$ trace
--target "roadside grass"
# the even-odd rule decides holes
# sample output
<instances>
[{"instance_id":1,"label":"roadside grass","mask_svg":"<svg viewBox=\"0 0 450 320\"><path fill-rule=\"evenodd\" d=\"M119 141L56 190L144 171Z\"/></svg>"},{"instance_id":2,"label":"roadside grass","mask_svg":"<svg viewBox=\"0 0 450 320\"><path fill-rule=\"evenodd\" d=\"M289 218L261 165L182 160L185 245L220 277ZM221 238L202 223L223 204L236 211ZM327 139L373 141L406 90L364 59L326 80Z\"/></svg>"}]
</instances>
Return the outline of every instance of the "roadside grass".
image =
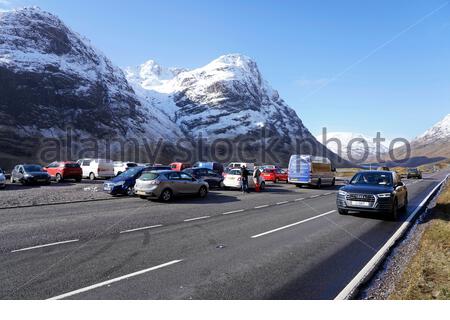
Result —
<instances>
[{"instance_id":1,"label":"roadside grass","mask_svg":"<svg viewBox=\"0 0 450 320\"><path fill-rule=\"evenodd\" d=\"M419 243L417 251L406 268L398 284L396 284L394 292L390 295L389 299L394 300L450 300L450 183L448 182L444 190L441 194L436 205L427 221L428 225L425 230Z\"/></svg>"}]
</instances>

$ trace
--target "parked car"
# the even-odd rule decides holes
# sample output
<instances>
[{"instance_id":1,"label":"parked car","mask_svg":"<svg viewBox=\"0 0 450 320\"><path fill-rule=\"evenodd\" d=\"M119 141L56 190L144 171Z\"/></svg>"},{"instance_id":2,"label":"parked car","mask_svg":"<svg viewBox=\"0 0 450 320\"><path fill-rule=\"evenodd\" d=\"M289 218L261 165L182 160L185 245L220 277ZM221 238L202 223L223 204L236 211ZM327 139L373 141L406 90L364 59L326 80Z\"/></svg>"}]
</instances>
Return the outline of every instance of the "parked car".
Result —
<instances>
[{"instance_id":1,"label":"parked car","mask_svg":"<svg viewBox=\"0 0 450 320\"><path fill-rule=\"evenodd\" d=\"M49 174L44 171L43 167L39 165L29 164L16 165L11 174L11 183L19 182L23 184L51 184L51 178Z\"/></svg>"},{"instance_id":2,"label":"parked car","mask_svg":"<svg viewBox=\"0 0 450 320\"><path fill-rule=\"evenodd\" d=\"M103 159L81 159L76 162L81 166L83 178L89 178L90 180L103 179L107 179L111 178L115 176L114 169L114 164L112 161Z\"/></svg>"},{"instance_id":3,"label":"parked car","mask_svg":"<svg viewBox=\"0 0 450 320\"><path fill-rule=\"evenodd\" d=\"M227 173L223 182L225 190L226 189L240 189L242 180L241 175L241 170L239 169L233 169ZM253 171L249 169L249 186L250 190L255 188L255 184L253 178ZM265 182L263 177L261 175L262 181L260 186L260 190L264 190L265 188Z\"/></svg>"},{"instance_id":4,"label":"parked car","mask_svg":"<svg viewBox=\"0 0 450 320\"><path fill-rule=\"evenodd\" d=\"M401 180L400 176L396 172L378 171L367 171L358 173L352 178L348 184L340 189L337 198L337 206L340 214L346 215L350 211L358 211L382 213L388 213L394 221L398 218L398 209L406 210L408 205L408 190Z\"/></svg>"},{"instance_id":5,"label":"parked car","mask_svg":"<svg viewBox=\"0 0 450 320\"><path fill-rule=\"evenodd\" d=\"M197 195L202 198L206 197L209 191L209 186L205 181L198 180L186 173L182 172L176 172L171 170L169 171L156 171L144 172L136 182L134 190L135 194L142 198L157 199L165 202L169 202L175 197L185 195Z\"/></svg>"},{"instance_id":6,"label":"parked car","mask_svg":"<svg viewBox=\"0 0 450 320\"><path fill-rule=\"evenodd\" d=\"M6 177L4 172L0 167L0 188L2 189L6 187Z\"/></svg>"},{"instance_id":7,"label":"parked car","mask_svg":"<svg viewBox=\"0 0 450 320\"><path fill-rule=\"evenodd\" d=\"M51 176L52 180L54 180L58 183L62 182L65 180L70 180L72 179L79 183L82 179L82 170L79 164L75 162L65 161L67 162L53 162L43 169Z\"/></svg>"},{"instance_id":8,"label":"parked car","mask_svg":"<svg viewBox=\"0 0 450 320\"><path fill-rule=\"evenodd\" d=\"M128 170L130 168L136 167L139 165L133 162L127 162L115 161L114 164L114 172L115 176L117 176Z\"/></svg>"},{"instance_id":9,"label":"parked car","mask_svg":"<svg viewBox=\"0 0 450 320\"><path fill-rule=\"evenodd\" d=\"M189 163L175 162L169 165L172 170L175 171L179 172L192 167L193 166Z\"/></svg>"},{"instance_id":10,"label":"parked car","mask_svg":"<svg viewBox=\"0 0 450 320\"><path fill-rule=\"evenodd\" d=\"M413 178L418 179L422 179L422 172L417 168L409 168L407 172L407 179L411 179Z\"/></svg>"},{"instance_id":11,"label":"parked car","mask_svg":"<svg viewBox=\"0 0 450 320\"><path fill-rule=\"evenodd\" d=\"M319 188L325 185L334 186L336 181L335 176L335 170L332 165L331 161L327 158L308 155L293 155L290 160L288 172L288 182L300 187L304 185L309 186L314 186Z\"/></svg>"},{"instance_id":12,"label":"parked car","mask_svg":"<svg viewBox=\"0 0 450 320\"><path fill-rule=\"evenodd\" d=\"M204 168L209 169L218 173L218 174L222 174L224 172L224 168L222 164L215 162L197 162L192 166L195 168Z\"/></svg>"},{"instance_id":13,"label":"parked car","mask_svg":"<svg viewBox=\"0 0 450 320\"><path fill-rule=\"evenodd\" d=\"M190 175L196 179L201 180L207 182L210 188L213 187L223 188L224 186L223 182L224 178L223 176L209 169L201 168L190 168L182 171Z\"/></svg>"},{"instance_id":14,"label":"parked car","mask_svg":"<svg viewBox=\"0 0 450 320\"><path fill-rule=\"evenodd\" d=\"M253 163L247 163L237 162L233 162L229 164L228 163L227 168L235 169L239 168L239 169L243 167L244 166L249 170L254 170L255 168L255 164Z\"/></svg>"},{"instance_id":15,"label":"parked car","mask_svg":"<svg viewBox=\"0 0 450 320\"><path fill-rule=\"evenodd\" d=\"M130 196L134 194L134 188L136 181L141 175L143 172L150 171L150 169L146 167L133 167L115 177L103 183L103 191L104 191L112 195L117 195L121 194Z\"/></svg>"},{"instance_id":16,"label":"parked car","mask_svg":"<svg viewBox=\"0 0 450 320\"><path fill-rule=\"evenodd\" d=\"M275 183L279 183L281 181L288 183L288 175L287 171L280 169L264 169L261 174L265 181L270 181Z\"/></svg>"}]
</instances>

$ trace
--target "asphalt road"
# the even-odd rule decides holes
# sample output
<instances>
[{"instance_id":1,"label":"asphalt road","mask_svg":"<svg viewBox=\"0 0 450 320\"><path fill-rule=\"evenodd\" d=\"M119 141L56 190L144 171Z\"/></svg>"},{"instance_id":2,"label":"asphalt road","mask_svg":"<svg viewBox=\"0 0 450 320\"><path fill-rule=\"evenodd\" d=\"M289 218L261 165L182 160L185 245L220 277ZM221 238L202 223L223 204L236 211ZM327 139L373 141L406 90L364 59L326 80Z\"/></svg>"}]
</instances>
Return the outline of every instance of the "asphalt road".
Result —
<instances>
[{"instance_id":1,"label":"asphalt road","mask_svg":"<svg viewBox=\"0 0 450 320\"><path fill-rule=\"evenodd\" d=\"M318 190L302 188L282 184L270 185L266 192L243 195L236 191L212 191L207 199L187 198L167 204L126 197L120 200L0 210L0 299L42 299L55 298L82 299L333 299L365 265L392 235L406 218L435 186L446 177L447 172L442 172L418 181L407 181L410 200L408 211L398 222L387 221L381 216L366 214L341 216L336 212L335 200L338 187Z\"/></svg>"}]
</instances>

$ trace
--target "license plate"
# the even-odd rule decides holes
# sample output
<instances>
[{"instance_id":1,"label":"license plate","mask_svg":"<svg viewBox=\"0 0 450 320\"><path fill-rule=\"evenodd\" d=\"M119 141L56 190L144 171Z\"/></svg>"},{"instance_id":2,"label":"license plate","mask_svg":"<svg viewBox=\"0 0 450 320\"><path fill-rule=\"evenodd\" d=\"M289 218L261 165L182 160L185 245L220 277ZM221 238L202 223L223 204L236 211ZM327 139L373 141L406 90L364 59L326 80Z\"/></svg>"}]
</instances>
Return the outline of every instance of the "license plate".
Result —
<instances>
[{"instance_id":1,"label":"license plate","mask_svg":"<svg viewBox=\"0 0 450 320\"><path fill-rule=\"evenodd\" d=\"M138 195L146 195L147 193L143 191L136 191L135 193Z\"/></svg>"},{"instance_id":2,"label":"license plate","mask_svg":"<svg viewBox=\"0 0 450 320\"><path fill-rule=\"evenodd\" d=\"M370 203L369 202L357 201L351 201L351 205L353 206L364 207L369 207L370 205Z\"/></svg>"}]
</instances>

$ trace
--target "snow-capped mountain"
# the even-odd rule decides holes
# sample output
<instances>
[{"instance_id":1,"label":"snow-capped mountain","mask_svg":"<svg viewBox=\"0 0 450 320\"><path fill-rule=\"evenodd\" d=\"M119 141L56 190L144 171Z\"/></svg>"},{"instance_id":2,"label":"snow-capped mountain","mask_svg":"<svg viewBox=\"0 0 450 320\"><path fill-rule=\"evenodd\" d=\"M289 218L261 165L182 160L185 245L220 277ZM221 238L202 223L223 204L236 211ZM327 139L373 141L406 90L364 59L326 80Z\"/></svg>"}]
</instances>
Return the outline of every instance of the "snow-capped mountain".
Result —
<instances>
[{"instance_id":1,"label":"snow-capped mountain","mask_svg":"<svg viewBox=\"0 0 450 320\"><path fill-rule=\"evenodd\" d=\"M416 143L433 143L442 141L445 142L450 142L450 113L446 117L424 133L418 137L413 141Z\"/></svg>"},{"instance_id":2,"label":"snow-capped mountain","mask_svg":"<svg viewBox=\"0 0 450 320\"><path fill-rule=\"evenodd\" d=\"M263 127L273 135L277 135L289 141L291 137L312 137L294 111L288 106L263 78L255 62L248 57L238 54L231 54L222 56L203 67L188 71L175 72L171 69L163 68L151 60L139 67L125 69L128 80L135 90L146 99L165 112L180 126L185 133L193 137L201 135L210 139L235 137L259 132Z\"/></svg>"},{"instance_id":3,"label":"snow-capped mountain","mask_svg":"<svg viewBox=\"0 0 450 320\"><path fill-rule=\"evenodd\" d=\"M327 132L326 136L320 135L316 136L317 140L324 145L330 150L345 159L357 162L361 160L365 161L370 157L375 157L378 152L381 156L389 151L389 141L381 142L379 148L374 141L374 139L359 133L345 132Z\"/></svg>"},{"instance_id":4,"label":"snow-capped mountain","mask_svg":"<svg viewBox=\"0 0 450 320\"><path fill-rule=\"evenodd\" d=\"M35 7L0 13L0 77L2 84L0 88L0 112L2 116L2 124L21 129L21 134L38 135L57 135L68 126L74 128L83 135L98 137L105 136L139 136L143 134L153 137L161 136L160 132L181 133L168 119L155 120L161 117L147 107L135 93L127 81L121 69L113 65L110 60L92 46L90 42L71 30L57 17Z\"/></svg>"},{"instance_id":5,"label":"snow-capped mountain","mask_svg":"<svg viewBox=\"0 0 450 320\"><path fill-rule=\"evenodd\" d=\"M0 13L0 135L1 153L14 158L28 150L26 158L34 160L41 137L62 137L68 127L72 128L78 137L98 139L110 138L128 141L133 138L155 141L160 138L174 145L179 138L192 144L192 150L197 150L196 139L200 136L209 143L218 138L226 138L233 141L232 146L238 145L238 150L250 150L251 155L255 154L254 148L278 140L273 150L284 163L292 152L306 152L318 155L326 155L336 162L341 161L338 157L324 148L311 134L294 111L280 97L263 78L255 62L246 56L237 54L225 55L198 69L165 68L151 60L137 67L119 69L87 40L69 28L56 16L34 7ZM243 146L236 143L238 138L251 138L252 143ZM164 154L169 160L172 156L171 151ZM307 149L302 145L308 141ZM26 148L25 141L30 138Z\"/></svg>"}]
</instances>

